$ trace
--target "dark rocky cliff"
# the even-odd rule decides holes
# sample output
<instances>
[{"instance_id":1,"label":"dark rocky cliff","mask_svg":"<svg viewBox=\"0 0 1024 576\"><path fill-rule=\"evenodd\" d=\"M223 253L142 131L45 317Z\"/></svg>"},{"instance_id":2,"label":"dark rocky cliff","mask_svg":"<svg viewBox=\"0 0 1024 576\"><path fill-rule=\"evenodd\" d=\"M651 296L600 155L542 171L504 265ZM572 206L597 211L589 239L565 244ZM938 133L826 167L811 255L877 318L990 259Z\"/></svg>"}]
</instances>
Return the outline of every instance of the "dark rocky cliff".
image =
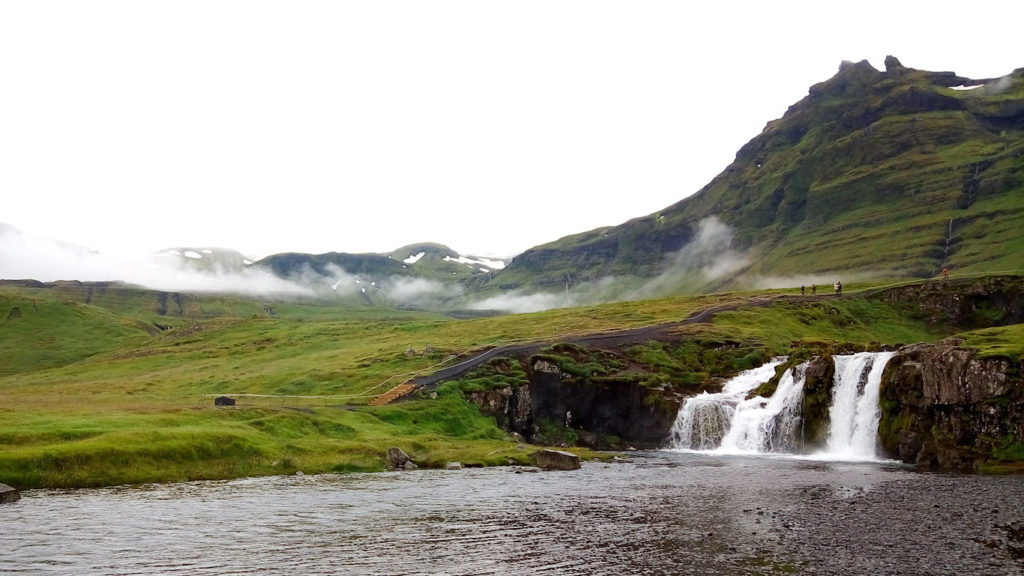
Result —
<instances>
[{"instance_id":1,"label":"dark rocky cliff","mask_svg":"<svg viewBox=\"0 0 1024 576\"><path fill-rule=\"evenodd\" d=\"M528 380L517 385L510 385L485 391L469 392L465 396L485 413L495 417L498 425L506 430L520 434L529 441L541 444L576 443L598 449L620 449L628 447L659 448L669 434L679 406L679 398L667 388L645 386L638 381L630 379L595 381L577 378L561 369L557 364L540 357L532 357L528 372Z\"/></svg>"},{"instance_id":2,"label":"dark rocky cliff","mask_svg":"<svg viewBox=\"0 0 1024 576\"><path fill-rule=\"evenodd\" d=\"M644 330L632 335L621 334L611 338L598 336L588 345L564 342L545 347L519 349L491 360L453 382L484 413L495 417L500 427L539 444L579 444L598 449L653 448L662 446L668 437L680 405L686 397L704 391L719 392L724 378L762 363L769 357L752 342L706 337L682 338L678 335Z\"/></svg>"},{"instance_id":3,"label":"dark rocky cliff","mask_svg":"<svg viewBox=\"0 0 1024 576\"><path fill-rule=\"evenodd\" d=\"M1024 439L1024 388L1018 366L1004 358L981 358L973 349L949 344L929 345L918 344L901 349L886 368L881 385L882 418L879 430L881 446L888 456L924 467L974 470L984 463L1000 459L1001 455L1019 451Z\"/></svg>"}]
</instances>

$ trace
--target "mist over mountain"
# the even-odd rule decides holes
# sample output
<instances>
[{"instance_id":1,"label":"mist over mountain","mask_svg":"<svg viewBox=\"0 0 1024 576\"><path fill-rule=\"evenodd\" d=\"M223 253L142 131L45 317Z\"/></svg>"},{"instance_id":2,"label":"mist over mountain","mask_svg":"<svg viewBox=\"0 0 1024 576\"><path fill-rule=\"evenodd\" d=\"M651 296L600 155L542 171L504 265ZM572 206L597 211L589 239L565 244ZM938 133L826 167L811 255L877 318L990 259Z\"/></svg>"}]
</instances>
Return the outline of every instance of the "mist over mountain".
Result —
<instances>
[{"instance_id":1,"label":"mist over mountain","mask_svg":"<svg viewBox=\"0 0 1024 576\"><path fill-rule=\"evenodd\" d=\"M1001 78L976 80L945 72L925 72L904 67L892 56L882 72L865 62L843 63L835 77L811 87L809 93L737 152L735 161L698 193L660 211L617 226L581 233L527 250L493 278L492 290L552 291L570 282L589 286L602 285L623 294L638 288L644 293L697 292L729 287L785 285L869 277L910 278L930 277L944 268L974 272L1020 269L1020 251L1024 243L1024 69Z\"/></svg>"},{"instance_id":2,"label":"mist over mountain","mask_svg":"<svg viewBox=\"0 0 1024 576\"><path fill-rule=\"evenodd\" d=\"M10 225L0 223L0 279L123 281L161 290L234 292L269 297L300 297L356 305L380 305L443 310L464 309L523 312L561 306L748 287L761 288L873 278L919 278L933 276L946 267L958 272L1019 272L1024 244L1024 68L997 79L969 79L950 72L930 72L906 68L890 55L882 72L866 62L844 62L833 77L810 88L807 95L740 149L732 163L699 192L663 210L614 226L579 233L529 249L508 262L464 255L435 243L410 244L389 253L275 254L257 261L226 248L177 247L143 258L114 257L69 244L26 236ZM580 198L580 210L600 199Z\"/></svg>"},{"instance_id":3,"label":"mist over mountain","mask_svg":"<svg viewBox=\"0 0 1024 576\"><path fill-rule=\"evenodd\" d=\"M88 282L122 282L157 290L187 292L217 292L276 298L291 297L310 297L314 294L309 288L279 277L265 270L248 266L246 258L236 251L219 248L183 248L171 249L148 255L105 253L75 244L24 234L11 225L0 226L0 280L19 280L30 279L45 282L68 280Z\"/></svg>"},{"instance_id":4,"label":"mist over mountain","mask_svg":"<svg viewBox=\"0 0 1024 576\"><path fill-rule=\"evenodd\" d=\"M0 227L0 280L120 282L168 292L198 292L231 293L270 299L316 299L328 304L364 306L375 305L444 310L464 307L468 297L467 283L491 274L505 265L503 260L462 255L441 244L424 243L409 245L386 254L352 254L335 252L323 254L282 253L255 261L235 250L216 247L174 247L146 255L108 254L77 245L24 234L11 225L3 223Z\"/></svg>"}]
</instances>

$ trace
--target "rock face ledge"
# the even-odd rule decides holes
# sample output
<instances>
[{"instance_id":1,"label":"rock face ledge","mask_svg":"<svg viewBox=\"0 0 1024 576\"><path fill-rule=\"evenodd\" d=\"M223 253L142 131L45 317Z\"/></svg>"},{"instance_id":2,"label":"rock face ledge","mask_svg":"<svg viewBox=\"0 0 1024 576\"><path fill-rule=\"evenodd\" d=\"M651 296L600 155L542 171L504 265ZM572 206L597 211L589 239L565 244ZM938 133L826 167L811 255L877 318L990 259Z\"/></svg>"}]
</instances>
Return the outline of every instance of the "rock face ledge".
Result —
<instances>
[{"instance_id":1,"label":"rock face ledge","mask_svg":"<svg viewBox=\"0 0 1024 576\"><path fill-rule=\"evenodd\" d=\"M887 366L881 383L880 400L882 415L879 431L880 444L888 456L923 467L949 469L976 469L979 464L999 457L1000 452L1021 450L1024 440L1024 391L1019 368L1003 358L979 358L972 349L948 344L930 345L919 344L902 348Z\"/></svg>"},{"instance_id":2,"label":"rock face ledge","mask_svg":"<svg viewBox=\"0 0 1024 576\"><path fill-rule=\"evenodd\" d=\"M0 483L0 504L16 502L20 499L20 494L18 490L12 487L2 483Z\"/></svg>"},{"instance_id":3,"label":"rock face ledge","mask_svg":"<svg viewBox=\"0 0 1024 576\"><path fill-rule=\"evenodd\" d=\"M483 413L494 416L500 428L520 434L530 441L537 441L538 423L544 421L579 434L578 443L596 449L622 449L624 442L633 447L659 448L669 435L679 404L678 399L668 399L662 390L648 388L636 383L598 384L574 378L551 362L534 358L529 365L529 381L519 386L509 386L482 392L466 393L467 399L477 405Z\"/></svg>"}]
</instances>

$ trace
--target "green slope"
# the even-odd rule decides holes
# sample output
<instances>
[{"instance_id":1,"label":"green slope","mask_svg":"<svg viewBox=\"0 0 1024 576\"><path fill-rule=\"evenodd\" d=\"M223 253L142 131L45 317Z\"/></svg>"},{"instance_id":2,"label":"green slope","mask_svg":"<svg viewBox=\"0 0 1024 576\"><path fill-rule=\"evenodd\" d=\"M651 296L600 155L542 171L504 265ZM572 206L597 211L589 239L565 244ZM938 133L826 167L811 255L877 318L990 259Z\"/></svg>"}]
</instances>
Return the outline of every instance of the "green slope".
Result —
<instances>
[{"instance_id":1,"label":"green slope","mask_svg":"<svg viewBox=\"0 0 1024 576\"><path fill-rule=\"evenodd\" d=\"M158 329L134 317L116 313L106 308L86 304L64 297L56 290L32 289L16 289L11 286L0 286L0 376L67 365L120 346L143 340Z\"/></svg>"},{"instance_id":2,"label":"green slope","mask_svg":"<svg viewBox=\"0 0 1024 576\"><path fill-rule=\"evenodd\" d=\"M1019 253L1024 245L1024 69L971 90L953 90L954 85L982 83L953 75L906 69L891 57L886 71L877 71L866 62L844 65L834 77L811 88L808 94L739 151L734 162L700 192L660 212L613 227L575 235L528 250L491 281L490 288L556 288L570 276L577 281L594 281L611 276L655 277L674 267L680 272L662 287L665 291L690 292L732 286L755 285L765 277L919 278L932 276L947 267L957 271L986 272L1024 269ZM701 222L712 217L728 226L717 242L701 244ZM727 248L738 263L723 274L706 274Z\"/></svg>"},{"instance_id":3,"label":"green slope","mask_svg":"<svg viewBox=\"0 0 1024 576\"><path fill-rule=\"evenodd\" d=\"M450 388L438 398L382 407L367 407L368 400L416 372L433 370L463 353L504 343L533 341L676 321L709 306L746 301L752 294L729 294L652 300L468 320L383 308L346 308L299 302L276 302L271 316L260 301L200 296L187 298L182 313L161 314L161 301L174 295L113 285L8 283L0 286L0 312L9 320L0 327L3 372L0 378L0 481L21 488L45 486L86 486L284 473L380 469L388 447L398 445L426 465L441 466L452 460L473 464L524 462L532 448L518 445ZM846 300L755 308L722 315L716 322L685 327L696 339L731 342L740 336L763 355L784 352L794 338L827 338L854 342L934 340L944 335L882 301L868 301L852 295ZM274 396L240 396L237 408L215 408L209 395L270 394ZM153 322L166 322L167 330L156 329Z\"/></svg>"}]
</instances>

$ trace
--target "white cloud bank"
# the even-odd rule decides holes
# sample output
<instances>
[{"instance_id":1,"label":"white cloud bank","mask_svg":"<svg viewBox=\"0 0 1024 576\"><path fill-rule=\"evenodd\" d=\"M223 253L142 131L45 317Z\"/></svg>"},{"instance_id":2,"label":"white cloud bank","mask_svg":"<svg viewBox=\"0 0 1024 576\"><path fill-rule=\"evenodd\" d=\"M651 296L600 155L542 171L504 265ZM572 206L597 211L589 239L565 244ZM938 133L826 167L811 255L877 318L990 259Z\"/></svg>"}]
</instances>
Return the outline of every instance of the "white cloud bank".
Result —
<instances>
[{"instance_id":1,"label":"white cloud bank","mask_svg":"<svg viewBox=\"0 0 1024 576\"><path fill-rule=\"evenodd\" d=\"M97 281L121 281L157 290L201 292L221 292L265 296L312 296L314 291L297 283L279 278L268 272L256 269L245 269L231 272L215 269L208 272L189 269L176 264L175 258L155 258L106 254L78 246L23 234L10 227L1 227L0 232L0 279L32 279L46 282L62 280ZM194 259L202 258L200 254L186 251L185 256Z\"/></svg>"},{"instance_id":2,"label":"white cloud bank","mask_svg":"<svg viewBox=\"0 0 1024 576\"><path fill-rule=\"evenodd\" d=\"M515 313L532 312L561 307L588 305L613 301L638 300L688 292L696 292L713 282L725 279L740 272L750 264L750 258L746 253L732 248L734 233L731 227L713 216L701 220L691 241L678 250L665 256L666 267L662 273L638 284L636 277L608 277L592 282L585 282L569 287L566 292L538 293L511 292L487 298L469 305L473 309L501 311Z\"/></svg>"}]
</instances>

